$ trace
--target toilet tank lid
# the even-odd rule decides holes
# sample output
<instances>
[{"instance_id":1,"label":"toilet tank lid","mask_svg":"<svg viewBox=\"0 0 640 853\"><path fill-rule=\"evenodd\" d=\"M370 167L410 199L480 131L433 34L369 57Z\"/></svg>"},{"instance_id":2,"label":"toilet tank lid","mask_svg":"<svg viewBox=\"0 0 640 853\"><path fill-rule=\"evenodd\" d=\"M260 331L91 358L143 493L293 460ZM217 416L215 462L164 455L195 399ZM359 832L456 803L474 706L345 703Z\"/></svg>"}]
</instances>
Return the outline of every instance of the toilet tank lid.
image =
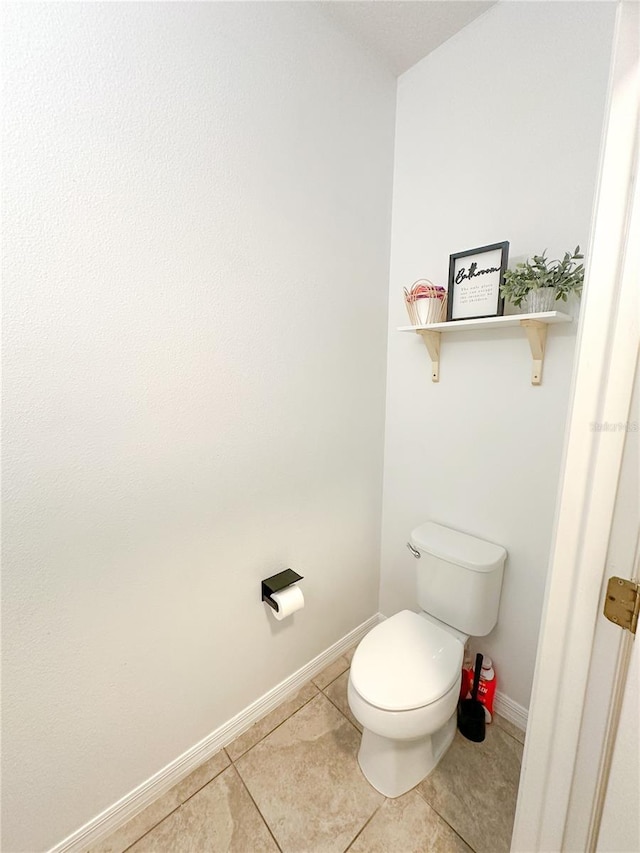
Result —
<instances>
[{"instance_id":1,"label":"toilet tank lid","mask_svg":"<svg viewBox=\"0 0 640 853\"><path fill-rule=\"evenodd\" d=\"M490 572L502 566L507 556L506 550L501 546L452 529L433 522L426 522L412 531L411 538L411 544L420 551L478 572Z\"/></svg>"}]
</instances>

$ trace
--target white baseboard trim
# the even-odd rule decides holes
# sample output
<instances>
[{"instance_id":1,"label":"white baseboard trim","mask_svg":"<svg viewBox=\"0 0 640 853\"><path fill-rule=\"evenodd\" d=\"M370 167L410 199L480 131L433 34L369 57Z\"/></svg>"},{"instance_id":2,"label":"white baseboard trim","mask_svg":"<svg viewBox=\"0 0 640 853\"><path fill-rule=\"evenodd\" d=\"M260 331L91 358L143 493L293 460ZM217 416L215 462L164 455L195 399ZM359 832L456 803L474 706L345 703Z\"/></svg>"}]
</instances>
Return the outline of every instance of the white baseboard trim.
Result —
<instances>
[{"instance_id":1,"label":"white baseboard trim","mask_svg":"<svg viewBox=\"0 0 640 853\"><path fill-rule=\"evenodd\" d=\"M496 691L494 702L494 710L501 716L513 724L522 731L526 731L528 718L528 709L518 704L500 691Z\"/></svg>"},{"instance_id":2,"label":"white baseboard trim","mask_svg":"<svg viewBox=\"0 0 640 853\"><path fill-rule=\"evenodd\" d=\"M380 614L375 614L246 708L121 799L52 848L48 853L78 853L101 841L136 815L260 719L279 705L329 664L366 635L382 618Z\"/></svg>"}]
</instances>

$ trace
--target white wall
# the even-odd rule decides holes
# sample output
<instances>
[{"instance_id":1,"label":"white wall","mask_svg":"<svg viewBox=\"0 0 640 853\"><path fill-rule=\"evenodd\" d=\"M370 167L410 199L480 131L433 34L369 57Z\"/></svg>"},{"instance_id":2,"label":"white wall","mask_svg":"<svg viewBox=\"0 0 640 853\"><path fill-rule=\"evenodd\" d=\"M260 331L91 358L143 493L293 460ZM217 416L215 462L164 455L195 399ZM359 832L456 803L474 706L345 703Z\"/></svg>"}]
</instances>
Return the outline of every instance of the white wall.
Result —
<instances>
[{"instance_id":1,"label":"white wall","mask_svg":"<svg viewBox=\"0 0 640 853\"><path fill-rule=\"evenodd\" d=\"M395 80L305 4L179 4L32 4L13 8L6 17L5 264L5 455L3 849L34 851L52 845L122 796L377 611ZM289 565L305 575L306 610L287 622L276 624L259 600L260 579Z\"/></svg>"},{"instance_id":2,"label":"white wall","mask_svg":"<svg viewBox=\"0 0 640 853\"><path fill-rule=\"evenodd\" d=\"M417 564L405 547L411 529L428 518L504 545L509 552L498 625L489 637L475 644L494 658L501 690L516 703L528 707L544 588L575 339L575 325L549 330L542 386L530 385L531 357L525 336L519 329L443 336L439 385L431 382L428 354L419 336L397 333L396 326L408 324L401 290L423 275L446 287L449 253L504 240L511 241L511 264L547 247L552 257L588 240L608 73L614 9L610 3L500 3L400 78L398 91L392 239L381 585L381 609L387 616L405 607L416 609L414 572Z\"/></svg>"}]
</instances>

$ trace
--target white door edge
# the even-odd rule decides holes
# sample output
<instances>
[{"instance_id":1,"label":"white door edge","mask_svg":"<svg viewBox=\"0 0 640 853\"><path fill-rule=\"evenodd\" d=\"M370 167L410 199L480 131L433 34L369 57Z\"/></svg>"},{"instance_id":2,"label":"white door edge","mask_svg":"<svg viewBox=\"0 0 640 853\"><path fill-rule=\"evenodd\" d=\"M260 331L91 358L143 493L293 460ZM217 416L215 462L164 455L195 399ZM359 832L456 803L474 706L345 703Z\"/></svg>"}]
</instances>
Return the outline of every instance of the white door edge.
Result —
<instances>
[{"instance_id":1,"label":"white door edge","mask_svg":"<svg viewBox=\"0 0 640 853\"><path fill-rule=\"evenodd\" d=\"M556 513L556 519L512 845L512 851L561 851L563 844L596 621L601 608L600 594L625 436L624 429L603 430L605 424L618 425L628 421L639 336L637 283L623 273L626 253L634 250L629 234L634 179L637 166L637 132L640 109L638 42L640 7L630 1L618 4L607 120L592 228L590 257L579 329L570 409ZM588 824L595 809L585 816Z\"/></svg>"},{"instance_id":2,"label":"white door edge","mask_svg":"<svg viewBox=\"0 0 640 853\"><path fill-rule=\"evenodd\" d=\"M609 707L600 765L597 776L593 806L585 847L586 852L595 850L602 817L614 746L622 709L625 686L630 665L634 636L629 631L621 631L613 688ZM640 165L640 143L636 134L636 176L630 212L630 222L627 240L627 248L622 276L622 298L619 312L622 316L627 308L630 312L631 323L635 325L635 344L638 349L638 299L637 292L640 285L640 177L637 172ZM640 544L638 537L639 521L635 533L635 548L628 578L637 582L639 578ZM612 363L612 371L623 369L626 375L630 366ZM630 419L637 417L638 412L630 412ZM635 370L640 370L640 366L636 360ZM633 331L631 331L632 340L628 343L633 347Z\"/></svg>"},{"instance_id":3,"label":"white door edge","mask_svg":"<svg viewBox=\"0 0 640 853\"><path fill-rule=\"evenodd\" d=\"M587 834L586 851L592 851L596 849L605 803L608 783L612 764L615 742L621 717L626 683L631 661L634 639L630 633L626 632L622 640L617 666L614 692L612 699L604 744L602 753L601 766L599 771L592 813L591 812Z\"/></svg>"}]
</instances>

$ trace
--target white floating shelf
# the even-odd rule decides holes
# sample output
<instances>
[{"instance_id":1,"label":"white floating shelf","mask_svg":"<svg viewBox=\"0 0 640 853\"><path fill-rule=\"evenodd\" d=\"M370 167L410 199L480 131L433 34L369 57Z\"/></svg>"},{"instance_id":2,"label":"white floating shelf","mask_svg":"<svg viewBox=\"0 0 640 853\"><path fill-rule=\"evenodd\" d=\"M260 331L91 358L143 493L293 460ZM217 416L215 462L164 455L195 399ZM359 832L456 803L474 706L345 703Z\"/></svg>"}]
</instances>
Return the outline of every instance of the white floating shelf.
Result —
<instances>
[{"instance_id":1,"label":"white floating shelf","mask_svg":"<svg viewBox=\"0 0 640 853\"><path fill-rule=\"evenodd\" d=\"M453 333L467 331L522 326L526 332L532 354L533 364L531 383L536 386L541 384L547 329L547 325L572 322L571 315L556 311L536 313L451 321L419 326L400 326L397 331L417 333L421 335L430 355L432 363L432 382L439 382L440 340L442 333Z\"/></svg>"}]
</instances>

